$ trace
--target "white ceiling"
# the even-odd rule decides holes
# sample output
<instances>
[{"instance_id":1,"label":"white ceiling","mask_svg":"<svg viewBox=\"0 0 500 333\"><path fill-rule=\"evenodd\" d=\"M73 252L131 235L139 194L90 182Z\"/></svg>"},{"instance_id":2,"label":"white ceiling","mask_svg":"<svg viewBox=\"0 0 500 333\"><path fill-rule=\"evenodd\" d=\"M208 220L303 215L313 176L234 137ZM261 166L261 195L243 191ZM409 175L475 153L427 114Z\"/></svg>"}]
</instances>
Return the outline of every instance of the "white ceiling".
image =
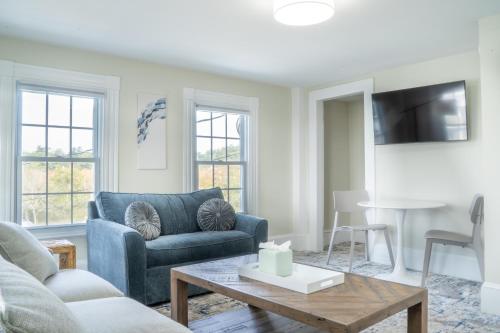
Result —
<instances>
[{"instance_id":1,"label":"white ceiling","mask_svg":"<svg viewBox=\"0 0 500 333\"><path fill-rule=\"evenodd\" d=\"M291 86L310 86L345 79L379 69L452 54L478 48L477 21L480 17L500 13L500 0L336 0L336 13L333 19L320 25L307 27L288 27L275 22L272 16L272 0L0 0L0 34L14 36L156 62Z\"/></svg>"}]
</instances>

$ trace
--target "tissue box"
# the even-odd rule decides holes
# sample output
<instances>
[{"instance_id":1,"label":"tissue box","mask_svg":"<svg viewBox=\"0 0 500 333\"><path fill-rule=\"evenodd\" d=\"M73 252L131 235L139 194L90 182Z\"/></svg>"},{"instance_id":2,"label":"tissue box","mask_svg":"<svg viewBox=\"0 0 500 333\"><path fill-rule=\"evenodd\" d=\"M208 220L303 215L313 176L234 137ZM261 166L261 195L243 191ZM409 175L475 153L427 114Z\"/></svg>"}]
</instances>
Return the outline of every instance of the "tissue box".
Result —
<instances>
[{"instance_id":1,"label":"tissue box","mask_svg":"<svg viewBox=\"0 0 500 333\"><path fill-rule=\"evenodd\" d=\"M266 273L277 275L284 277L291 275L293 270L293 257L292 250L288 249L289 250L282 251L271 249L261 249L259 252L259 270Z\"/></svg>"}]
</instances>

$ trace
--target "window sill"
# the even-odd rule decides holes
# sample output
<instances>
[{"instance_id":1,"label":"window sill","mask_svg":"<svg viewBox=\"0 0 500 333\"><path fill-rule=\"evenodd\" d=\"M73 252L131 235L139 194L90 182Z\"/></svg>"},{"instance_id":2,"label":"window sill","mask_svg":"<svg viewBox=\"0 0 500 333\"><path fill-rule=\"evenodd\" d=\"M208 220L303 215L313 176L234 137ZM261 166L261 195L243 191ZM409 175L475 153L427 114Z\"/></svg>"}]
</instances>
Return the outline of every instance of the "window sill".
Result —
<instances>
[{"instance_id":1,"label":"window sill","mask_svg":"<svg viewBox=\"0 0 500 333\"><path fill-rule=\"evenodd\" d=\"M86 224L76 224L72 225L49 226L29 227L25 228L32 233L37 239L41 240L61 238L74 237L81 237L86 235Z\"/></svg>"}]
</instances>

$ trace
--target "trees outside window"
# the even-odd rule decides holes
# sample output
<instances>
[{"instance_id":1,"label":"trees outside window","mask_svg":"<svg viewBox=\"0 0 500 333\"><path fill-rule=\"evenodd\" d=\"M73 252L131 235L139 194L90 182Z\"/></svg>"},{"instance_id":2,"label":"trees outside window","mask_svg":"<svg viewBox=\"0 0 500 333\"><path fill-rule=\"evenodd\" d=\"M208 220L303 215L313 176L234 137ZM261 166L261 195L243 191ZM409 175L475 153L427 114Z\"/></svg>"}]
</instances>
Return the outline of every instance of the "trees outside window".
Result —
<instances>
[{"instance_id":1,"label":"trees outside window","mask_svg":"<svg viewBox=\"0 0 500 333\"><path fill-rule=\"evenodd\" d=\"M93 93L69 91L44 87L19 85L18 90L18 105L17 180L16 192L17 198L17 220L26 226L40 226L85 223L87 216L87 202L94 199L94 194L98 189L99 159L97 127L99 110L102 96Z\"/></svg>"}]
</instances>

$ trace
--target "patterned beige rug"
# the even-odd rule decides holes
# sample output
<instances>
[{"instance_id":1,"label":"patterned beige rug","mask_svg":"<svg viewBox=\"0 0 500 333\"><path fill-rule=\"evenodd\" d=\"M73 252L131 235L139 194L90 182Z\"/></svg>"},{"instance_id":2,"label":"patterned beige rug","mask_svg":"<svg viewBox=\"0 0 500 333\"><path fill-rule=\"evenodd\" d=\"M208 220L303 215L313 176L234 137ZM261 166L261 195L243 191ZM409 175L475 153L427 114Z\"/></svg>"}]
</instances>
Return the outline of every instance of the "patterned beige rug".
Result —
<instances>
[{"instance_id":1,"label":"patterned beige rug","mask_svg":"<svg viewBox=\"0 0 500 333\"><path fill-rule=\"evenodd\" d=\"M441 275L433 275L428 279L429 301L429 332L449 333L447 332L488 333L500 333L500 317L481 313L480 308L480 283ZM208 294L189 299L189 320L192 321L206 318L227 311L239 310L247 305L218 294ZM364 262L363 245L356 245L356 257L353 270L356 273L368 276L374 276L381 273L391 272L391 266ZM401 333L406 332L406 312L402 312L384 321L363 332L378 333ZM297 252L294 255L294 261L325 267L326 252ZM341 244L335 247L335 256L330 268L340 270L347 268L348 248L347 244ZM155 307L158 312L170 317L170 303Z\"/></svg>"}]
</instances>

